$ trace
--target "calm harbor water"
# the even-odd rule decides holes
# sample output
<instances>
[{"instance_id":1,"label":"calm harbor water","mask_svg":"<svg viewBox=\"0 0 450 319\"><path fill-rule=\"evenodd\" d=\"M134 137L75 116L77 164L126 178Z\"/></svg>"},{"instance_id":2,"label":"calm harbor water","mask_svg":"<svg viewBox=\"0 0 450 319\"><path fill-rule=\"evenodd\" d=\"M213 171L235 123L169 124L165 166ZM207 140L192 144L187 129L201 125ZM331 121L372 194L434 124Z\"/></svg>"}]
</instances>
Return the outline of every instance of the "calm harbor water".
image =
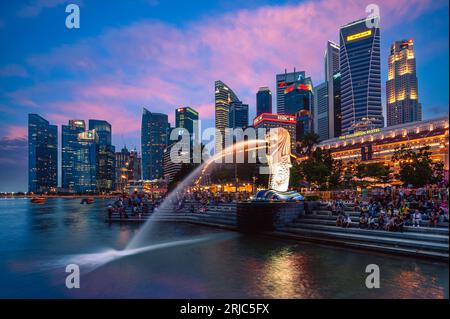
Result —
<instances>
[{"instance_id":1,"label":"calm harbor water","mask_svg":"<svg viewBox=\"0 0 450 319\"><path fill-rule=\"evenodd\" d=\"M138 225L109 224L104 222L104 209L110 201L98 199L91 205L80 205L80 199L54 198L42 205L32 204L29 199L0 199L0 297L5 298L448 298L449 271L448 264L342 249L311 244L242 235L238 233L179 223L157 223L146 236L149 246L140 252L119 258L108 258L123 249L139 229ZM65 266L70 263L80 264L81 273L81 288L68 290L65 285ZM365 285L365 267L369 264L379 264L381 275L381 289L367 289Z\"/></svg>"}]
</instances>

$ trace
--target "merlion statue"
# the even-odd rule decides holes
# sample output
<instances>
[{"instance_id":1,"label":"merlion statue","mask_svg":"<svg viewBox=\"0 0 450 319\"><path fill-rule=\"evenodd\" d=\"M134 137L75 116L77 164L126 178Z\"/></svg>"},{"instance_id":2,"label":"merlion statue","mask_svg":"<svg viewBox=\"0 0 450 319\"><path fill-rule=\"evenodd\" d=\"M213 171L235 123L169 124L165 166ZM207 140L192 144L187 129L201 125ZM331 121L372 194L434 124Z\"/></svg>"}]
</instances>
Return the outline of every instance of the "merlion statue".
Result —
<instances>
[{"instance_id":1,"label":"merlion statue","mask_svg":"<svg viewBox=\"0 0 450 319\"><path fill-rule=\"evenodd\" d=\"M268 144L268 152L267 156L269 169L269 189L260 190L254 195L254 200L287 201L303 201L305 198L294 190L288 191L291 165L291 141L289 132L283 128L271 128L269 132L265 135L265 139Z\"/></svg>"},{"instance_id":2,"label":"merlion statue","mask_svg":"<svg viewBox=\"0 0 450 319\"><path fill-rule=\"evenodd\" d=\"M289 132L285 129L280 127L278 128L271 128L265 137L266 141L268 144L268 153L269 177L269 188L280 192L284 192L288 191L291 163L290 157L291 155L291 141Z\"/></svg>"}]
</instances>

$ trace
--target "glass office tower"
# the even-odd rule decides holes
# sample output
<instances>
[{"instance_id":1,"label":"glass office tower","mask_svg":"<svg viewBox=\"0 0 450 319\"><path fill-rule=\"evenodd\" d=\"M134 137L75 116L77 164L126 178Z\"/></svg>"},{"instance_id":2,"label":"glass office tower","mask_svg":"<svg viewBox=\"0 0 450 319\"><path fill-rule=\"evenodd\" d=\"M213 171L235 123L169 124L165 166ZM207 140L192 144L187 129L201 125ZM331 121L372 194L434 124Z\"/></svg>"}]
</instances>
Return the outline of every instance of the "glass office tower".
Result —
<instances>
[{"instance_id":1,"label":"glass office tower","mask_svg":"<svg viewBox=\"0 0 450 319\"><path fill-rule=\"evenodd\" d=\"M74 191L78 193L85 193L97 191L97 183L96 179L97 171L97 157L98 137L95 131L88 130L78 134L77 141L77 146L74 153L74 169L73 173L74 179Z\"/></svg>"},{"instance_id":2,"label":"glass office tower","mask_svg":"<svg viewBox=\"0 0 450 319\"><path fill-rule=\"evenodd\" d=\"M256 106L257 116L264 113L272 113L272 94L269 88L267 87L260 87L257 93L256 94Z\"/></svg>"},{"instance_id":3,"label":"glass office tower","mask_svg":"<svg viewBox=\"0 0 450 319\"><path fill-rule=\"evenodd\" d=\"M150 180L163 178L164 170L164 150L168 144L168 137L169 129L168 116L165 114L157 113L153 113L144 108L142 117L141 134L142 162L142 172L144 180Z\"/></svg>"},{"instance_id":4,"label":"glass office tower","mask_svg":"<svg viewBox=\"0 0 450 319\"><path fill-rule=\"evenodd\" d=\"M28 114L28 188L29 192L40 193L49 191L57 187L57 168L58 164L57 157L57 125L50 125L47 120L36 114Z\"/></svg>"},{"instance_id":5,"label":"glass office tower","mask_svg":"<svg viewBox=\"0 0 450 319\"><path fill-rule=\"evenodd\" d=\"M61 150L62 154L62 166L61 170L62 176L62 188L66 191L74 191L75 183L74 175L75 163L75 152L78 147L78 135L86 130L85 123L83 120L69 120L68 125L62 125L62 140L61 138L62 144Z\"/></svg>"},{"instance_id":6,"label":"glass office tower","mask_svg":"<svg viewBox=\"0 0 450 319\"><path fill-rule=\"evenodd\" d=\"M96 162L96 176L97 190L101 192L105 191L106 192L111 191L115 189L115 148L112 144L112 128L111 124L104 120L89 119L89 130L93 130L97 134L98 140Z\"/></svg>"},{"instance_id":7,"label":"glass office tower","mask_svg":"<svg viewBox=\"0 0 450 319\"><path fill-rule=\"evenodd\" d=\"M340 28L340 58L341 92L342 134L347 134L357 131L383 127L384 121L382 113L381 90L380 49L380 30L377 23L379 19L378 17L374 19L363 19L352 22Z\"/></svg>"},{"instance_id":8,"label":"glass office tower","mask_svg":"<svg viewBox=\"0 0 450 319\"><path fill-rule=\"evenodd\" d=\"M215 141L216 152L223 149L225 144L225 128L229 127L229 114L230 106L232 102L239 102L239 100L235 93L224 83L221 81L215 81L215 127L217 131Z\"/></svg>"},{"instance_id":9,"label":"glass office tower","mask_svg":"<svg viewBox=\"0 0 450 319\"><path fill-rule=\"evenodd\" d=\"M229 127L234 129L237 128L242 128L244 129L248 127L249 115L249 108L248 104L244 104L240 101L236 101L238 102L233 102L230 104L229 117Z\"/></svg>"}]
</instances>

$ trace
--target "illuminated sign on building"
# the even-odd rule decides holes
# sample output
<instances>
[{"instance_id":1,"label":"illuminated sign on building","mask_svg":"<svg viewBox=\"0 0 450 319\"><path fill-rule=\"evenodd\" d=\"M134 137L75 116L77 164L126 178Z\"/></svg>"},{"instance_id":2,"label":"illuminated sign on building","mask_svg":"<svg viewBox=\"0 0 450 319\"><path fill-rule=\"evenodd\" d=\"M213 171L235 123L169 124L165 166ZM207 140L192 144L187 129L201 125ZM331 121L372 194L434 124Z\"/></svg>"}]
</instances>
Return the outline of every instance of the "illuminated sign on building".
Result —
<instances>
[{"instance_id":1,"label":"illuminated sign on building","mask_svg":"<svg viewBox=\"0 0 450 319\"><path fill-rule=\"evenodd\" d=\"M347 36L347 40L348 42L351 41L367 37L371 35L372 34L372 30L368 29L370 30L365 31L355 34Z\"/></svg>"},{"instance_id":2,"label":"illuminated sign on building","mask_svg":"<svg viewBox=\"0 0 450 319\"><path fill-rule=\"evenodd\" d=\"M277 122L295 124L296 122L295 120L295 116L281 114L277 114L263 113L255 118L253 122L254 126L258 125L260 122L264 121Z\"/></svg>"},{"instance_id":3,"label":"illuminated sign on building","mask_svg":"<svg viewBox=\"0 0 450 319\"><path fill-rule=\"evenodd\" d=\"M311 85L307 84L291 84L291 85L287 87L284 91L285 95L286 94L292 91L296 88L299 90L313 91L312 90Z\"/></svg>"},{"instance_id":4,"label":"illuminated sign on building","mask_svg":"<svg viewBox=\"0 0 450 319\"><path fill-rule=\"evenodd\" d=\"M339 137L340 140L356 137L368 134L371 134L376 133L381 131L380 127L375 129L364 131L359 131L352 134L351 134L340 136Z\"/></svg>"}]
</instances>

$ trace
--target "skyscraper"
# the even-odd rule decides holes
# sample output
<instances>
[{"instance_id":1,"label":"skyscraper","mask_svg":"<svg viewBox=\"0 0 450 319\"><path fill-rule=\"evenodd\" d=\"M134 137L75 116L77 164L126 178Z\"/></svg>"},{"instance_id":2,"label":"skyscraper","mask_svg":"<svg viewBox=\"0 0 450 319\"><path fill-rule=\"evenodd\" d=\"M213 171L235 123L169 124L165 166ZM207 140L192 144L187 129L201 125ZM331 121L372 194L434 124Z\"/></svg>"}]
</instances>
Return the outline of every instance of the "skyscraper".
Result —
<instances>
[{"instance_id":1,"label":"skyscraper","mask_svg":"<svg viewBox=\"0 0 450 319\"><path fill-rule=\"evenodd\" d=\"M142 179L142 173L141 169L142 167L142 159L140 155L136 149L135 149L130 152L129 169L129 180L132 180L137 181Z\"/></svg>"},{"instance_id":2,"label":"skyscraper","mask_svg":"<svg viewBox=\"0 0 450 319\"><path fill-rule=\"evenodd\" d=\"M314 115L314 128L316 133L320 136L320 140L325 140L329 138L329 115L328 94L328 90L327 81L314 87L314 104L316 113Z\"/></svg>"},{"instance_id":3,"label":"skyscraper","mask_svg":"<svg viewBox=\"0 0 450 319\"><path fill-rule=\"evenodd\" d=\"M294 72L287 73L287 70L285 70L285 73L279 74L276 75L276 86L277 94L276 98L277 106L277 114L288 114L285 110L285 89L289 86L293 84L301 82L305 77L305 71L296 71L294 68Z\"/></svg>"},{"instance_id":4,"label":"skyscraper","mask_svg":"<svg viewBox=\"0 0 450 319\"><path fill-rule=\"evenodd\" d=\"M124 146L120 152L115 152L115 189L118 191L124 191L128 186L129 181L138 181L142 179L141 174L141 158L139 154L136 149L130 151Z\"/></svg>"},{"instance_id":5,"label":"skyscraper","mask_svg":"<svg viewBox=\"0 0 450 319\"><path fill-rule=\"evenodd\" d=\"M315 87L314 92L314 113L314 126L315 132L319 135L321 140L337 137L341 135L341 120L340 97L340 79L339 58L340 50L339 46L331 41L327 41L324 58L325 74L325 82Z\"/></svg>"},{"instance_id":6,"label":"skyscraper","mask_svg":"<svg viewBox=\"0 0 450 319\"><path fill-rule=\"evenodd\" d=\"M386 83L387 119L387 126L389 126L422 120L422 114L421 105L418 100L418 82L416 74L416 63L413 45L413 39L394 42L391 46L390 54L388 60L388 79Z\"/></svg>"},{"instance_id":7,"label":"skyscraper","mask_svg":"<svg viewBox=\"0 0 450 319\"><path fill-rule=\"evenodd\" d=\"M240 101L235 101L230 104L229 117L229 127L234 129L237 128L241 128L245 129L248 125L249 115L249 108L248 104L244 104Z\"/></svg>"},{"instance_id":8,"label":"skyscraper","mask_svg":"<svg viewBox=\"0 0 450 319\"><path fill-rule=\"evenodd\" d=\"M115 184L115 148L111 145L112 137L112 129L111 124L104 120L89 119L89 130L94 130L98 137L96 163L97 166L96 171L96 175L97 191L110 191L115 189L114 182Z\"/></svg>"},{"instance_id":9,"label":"skyscraper","mask_svg":"<svg viewBox=\"0 0 450 319\"><path fill-rule=\"evenodd\" d=\"M84 132L86 128L84 120L69 120L68 125L62 125L62 134L61 138L62 144L62 167L61 171L62 175L62 188L66 191L73 191L75 184L74 174L75 164L75 152L78 146L78 135L83 132Z\"/></svg>"},{"instance_id":10,"label":"skyscraper","mask_svg":"<svg viewBox=\"0 0 450 319\"><path fill-rule=\"evenodd\" d=\"M347 134L355 131L369 129L379 127L383 127L384 120L382 114L381 91L380 48L380 30L377 23L380 19L377 17L373 19L368 18L355 21L348 24L340 28L340 62L341 86L342 134Z\"/></svg>"},{"instance_id":11,"label":"skyscraper","mask_svg":"<svg viewBox=\"0 0 450 319\"><path fill-rule=\"evenodd\" d=\"M196 133L198 136L199 132L198 131L194 132L195 126L194 127L194 122L199 120L199 114L197 111L190 107L182 107L177 109L176 109L175 113L176 123L175 127L178 128L184 128L189 132L191 140L194 139Z\"/></svg>"},{"instance_id":12,"label":"skyscraper","mask_svg":"<svg viewBox=\"0 0 450 319\"><path fill-rule=\"evenodd\" d=\"M295 115L297 123L296 136L290 137L294 141L300 139L304 135L313 131L313 117L314 107L312 82L310 77L307 78L303 77L302 79L286 87L284 91L284 96L285 100L284 105L284 110L285 114Z\"/></svg>"},{"instance_id":13,"label":"skyscraper","mask_svg":"<svg viewBox=\"0 0 450 319\"><path fill-rule=\"evenodd\" d=\"M267 87L260 87L257 93L256 94L256 106L257 116L263 113L272 113L272 94L269 88Z\"/></svg>"},{"instance_id":14,"label":"skyscraper","mask_svg":"<svg viewBox=\"0 0 450 319\"><path fill-rule=\"evenodd\" d=\"M89 119L89 130L95 130L98 136L98 145L103 146L111 145L112 137L112 129L111 124L104 120Z\"/></svg>"},{"instance_id":15,"label":"skyscraper","mask_svg":"<svg viewBox=\"0 0 450 319\"><path fill-rule=\"evenodd\" d=\"M235 93L224 83L221 81L215 81L215 127L217 131L215 141L216 151L223 149L225 142L225 128L229 127L229 114L230 104L233 102L238 102L239 100Z\"/></svg>"},{"instance_id":16,"label":"skyscraper","mask_svg":"<svg viewBox=\"0 0 450 319\"><path fill-rule=\"evenodd\" d=\"M50 125L48 121L36 114L28 114L28 163L29 177L28 186L29 192L35 192L40 193L48 191L52 188L57 188L57 125Z\"/></svg>"},{"instance_id":17,"label":"skyscraper","mask_svg":"<svg viewBox=\"0 0 450 319\"><path fill-rule=\"evenodd\" d=\"M77 140L77 145L74 152L74 168L73 172L74 186L74 191L78 193L93 192L97 190L96 173L97 175L97 151L98 137L94 129L78 133Z\"/></svg>"},{"instance_id":18,"label":"skyscraper","mask_svg":"<svg viewBox=\"0 0 450 319\"><path fill-rule=\"evenodd\" d=\"M284 96L285 100L284 105L284 114L294 114L301 110L309 111L312 115L313 109L313 90L312 83L310 78L307 78L301 81L290 85L285 88L284 92Z\"/></svg>"},{"instance_id":19,"label":"skyscraper","mask_svg":"<svg viewBox=\"0 0 450 319\"><path fill-rule=\"evenodd\" d=\"M169 129L168 116L165 114L157 113L153 113L144 108L142 117L141 136L142 160L142 171L144 180L148 180L159 179L163 177L164 161L164 150L167 146Z\"/></svg>"},{"instance_id":20,"label":"skyscraper","mask_svg":"<svg viewBox=\"0 0 450 319\"><path fill-rule=\"evenodd\" d=\"M115 152L115 172L116 176L115 181L116 181L115 186L117 191L125 191L128 185L129 176L130 158L130 153L125 145L120 152Z\"/></svg>"}]
</instances>

